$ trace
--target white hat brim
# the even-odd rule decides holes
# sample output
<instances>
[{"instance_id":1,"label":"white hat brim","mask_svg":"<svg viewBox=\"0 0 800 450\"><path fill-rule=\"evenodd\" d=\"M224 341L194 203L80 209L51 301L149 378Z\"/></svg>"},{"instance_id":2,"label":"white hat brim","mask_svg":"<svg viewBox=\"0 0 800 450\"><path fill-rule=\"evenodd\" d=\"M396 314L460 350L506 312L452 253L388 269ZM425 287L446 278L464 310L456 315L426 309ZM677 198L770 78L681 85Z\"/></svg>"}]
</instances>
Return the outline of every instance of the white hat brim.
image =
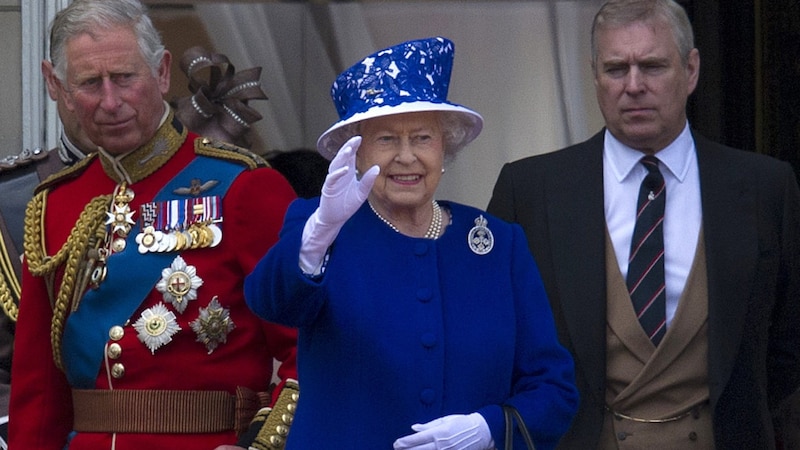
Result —
<instances>
[{"instance_id":1,"label":"white hat brim","mask_svg":"<svg viewBox=\"0 0 800 450\"><path fill-rule=\"evenodd\" d=\"M471 125L464 140L464 146L474 140L481 132L483 125L483 119L481 115L471 109L458 105L447 103L437 103L425 101L416 101L394 105L389 105L373 107L363 113L357 113L346 119L338 121L322 134L317 141L317 150L326 159L331 160L350 136L339 142L333 140L333 131L348 125L368 119L403 113L439 111L460 113L466 117Z\"/></svg>"}]
</instances>

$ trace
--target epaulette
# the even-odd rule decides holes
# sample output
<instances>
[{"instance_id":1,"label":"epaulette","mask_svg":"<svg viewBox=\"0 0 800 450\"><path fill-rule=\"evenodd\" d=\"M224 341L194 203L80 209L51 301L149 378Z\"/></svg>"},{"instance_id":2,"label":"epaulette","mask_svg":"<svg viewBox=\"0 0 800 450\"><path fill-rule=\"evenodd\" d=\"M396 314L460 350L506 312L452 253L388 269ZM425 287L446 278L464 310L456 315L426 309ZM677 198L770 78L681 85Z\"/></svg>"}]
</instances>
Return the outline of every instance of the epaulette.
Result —
<instances>
[{"instance_id":1,"label":"epaulette","mask_svg":"<svg viewBox=\"0 0 800 450\"><path fill-rule=\"evenodd\" d=\"M265 159L249 150L232 144L206 137L197 137L194 142L196 154L236 162L244 165L250 169L254 169L260 167L270 167Z\"/></svg>"},{"instance_id":2,"label":"epaulette","mask_svg":"<svg viewBox=\"0 0 800 450\"><path fill-rule=\"evenodd\" d=\"M252 450L283 450L294 418L299 397L299 386L297 380L287 379L275 403L272 408L262 408L251 421L246 431L240 434L237 445Z\"/></svg>"},{"instance_id":3,"label":"epaulette","mask_svg":"<svg viewBox=\"0 0 800 450\"><path fill-rule=\"evenodd\" d=\"M71 166L68 166L49 176L36 187L35 193L37 193L68 180L74 179L81 175L88 166L95 158L97 154L94 152Z\"/></svg>"},{"instance_id":4,"label":"epaulette","mask_svg":"<svg viewBox=\"0 0 800 450\"><path fill-rule=\"evenodd\" d=\"M0 158L0 173L9 171L26 166L34 162L48 158L48 151L38 147L32 150L26 149L16 155L11 155Z\"/></svg>"}]
</instances>

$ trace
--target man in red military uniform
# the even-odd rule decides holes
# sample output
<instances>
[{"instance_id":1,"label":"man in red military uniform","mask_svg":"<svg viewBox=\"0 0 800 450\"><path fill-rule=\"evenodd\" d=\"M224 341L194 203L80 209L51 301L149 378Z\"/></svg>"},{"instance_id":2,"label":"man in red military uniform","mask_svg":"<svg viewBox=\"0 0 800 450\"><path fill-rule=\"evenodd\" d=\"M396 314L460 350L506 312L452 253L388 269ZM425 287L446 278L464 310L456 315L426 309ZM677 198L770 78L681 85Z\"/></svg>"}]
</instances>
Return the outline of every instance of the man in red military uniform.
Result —
<instances>
[{"instance_id":1,"label":"man in red military uniform","mask_svg":"<svg viewBox=\"0 0 800 450\"><path fill-rule=\"evenodd\" d=\"M138 0L75 0L56 16L51 31L51 60L68 108L76 114L90 139L99 147L97 152L40 186L26 213L25 245L26 257L12 371L13 386L10 409L10 447L17 449L203 449L236 442L236 433L244 429L261 403L274 402L285 380L295 377L295 331L261 321L248 310L242 295L243 278L276 239L285 210L295 196L290 186L276 171L259 166L260 159L243 150L202 138L186 130L162 98L169 88L170 56ZM260 394L268 390L275 360L282 361L277 374L282 381L270 397Z\"/></svg>"}]
</instances>

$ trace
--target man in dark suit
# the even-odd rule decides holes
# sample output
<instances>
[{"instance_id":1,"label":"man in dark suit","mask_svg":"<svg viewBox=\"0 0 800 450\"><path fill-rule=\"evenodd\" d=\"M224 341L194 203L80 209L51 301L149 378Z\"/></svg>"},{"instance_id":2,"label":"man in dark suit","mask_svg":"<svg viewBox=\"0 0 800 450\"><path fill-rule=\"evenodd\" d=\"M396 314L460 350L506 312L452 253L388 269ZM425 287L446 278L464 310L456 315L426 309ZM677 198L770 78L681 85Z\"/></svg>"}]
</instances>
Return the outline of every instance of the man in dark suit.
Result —
<instances>
[{"instance_id":1,"label":"man in dark suit","mask_svg":"<svg viewBox=\"0 0 800 450\"><path fill-rule=\"evenodd\" d=\"M561 340L573 353L582 406L560 447L570 449L611 448L775 448L771 414L800 385L800 191L790 165L761 155L731 149L703 138L690 129L685 112L686 100L696 87L701 62L685 11L672 0L610 0L597 13L592 28L592 60L597 98L607 127L585 142L555 152L523 159L503 166L487 211L523 225L553 306ZM650 211L656 211L646 234L638 233ZM653 286L642 305L635 303L645 286ZM640 255L654 248L640 268Z\"/></svg>"}]
</instances>

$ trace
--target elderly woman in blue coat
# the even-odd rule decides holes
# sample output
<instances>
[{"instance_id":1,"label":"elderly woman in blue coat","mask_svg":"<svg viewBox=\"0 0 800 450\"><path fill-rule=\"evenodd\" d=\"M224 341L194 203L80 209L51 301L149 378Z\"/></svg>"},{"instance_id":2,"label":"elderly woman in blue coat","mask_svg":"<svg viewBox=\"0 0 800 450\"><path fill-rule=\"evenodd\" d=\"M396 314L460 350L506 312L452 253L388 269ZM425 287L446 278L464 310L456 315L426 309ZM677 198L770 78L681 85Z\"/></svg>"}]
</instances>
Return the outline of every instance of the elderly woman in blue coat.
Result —
<instances>
[{"instance_id":1,"label":"elderly woman in blue coat","mask_svg":"<svg viewBox=\"0 0 800 450\"><path fill-rule=\"evenodd\" d=\"M476 208L434 198L446 161L478 135L484 122L480 114L446 100L453 58L453 42L440 37L407 42L379 51L342 73L333 84L332 95L341 119L318 138L318 152L332 160L320 198L294 201L287 212L281 238L246 280L245 293L250 307L264 319L299 328L298 371L301 393L286 449L482 449L505 448L503 404L515 406L540 450L553 448L570 423L578 403L571 357L557 341L552 315L539 274L520 227L502 221ZM512 431L523 449L518 425Z\"/></svg>"}]
</instances>

